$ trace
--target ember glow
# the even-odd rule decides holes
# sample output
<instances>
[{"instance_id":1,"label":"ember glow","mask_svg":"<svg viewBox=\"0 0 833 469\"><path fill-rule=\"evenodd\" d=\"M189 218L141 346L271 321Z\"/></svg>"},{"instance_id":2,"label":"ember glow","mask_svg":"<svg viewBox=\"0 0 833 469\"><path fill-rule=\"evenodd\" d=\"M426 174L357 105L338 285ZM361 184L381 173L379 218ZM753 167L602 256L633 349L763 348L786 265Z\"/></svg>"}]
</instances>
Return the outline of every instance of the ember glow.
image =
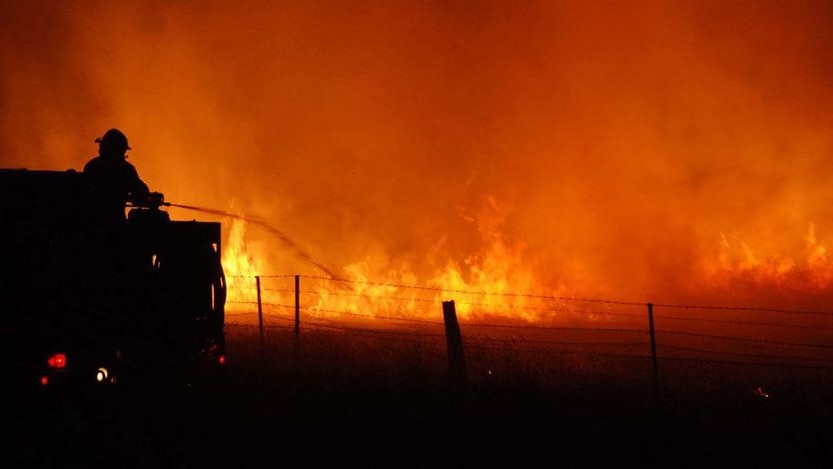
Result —
<instances>
[{"instance_id":1,"label":"ember glow","mask_svg":"<svg viewBox=\"0 0 833 469\"><path fill-rule=\"evenodd\" d=\"M350 292L365 298L399 297L386 284L528 295L493 297L518 316L534 295L563 295L641 301L736 302L761 306L830 310L833 287L833 186L830 182L833 149L833 3L828 1L668 2L479 1L469 2L221 2L217 1L53 2L37 0L0 5L1 85L0 166L39 169L80 169L96 150L93 140L111 126L124 130L133 149L128 155L152 190L164 193L167 201L241 214L240 219L170 208L172 218L224 221L224 258L232 295L242 295L234 276L322 274L323 265L339 278L367 281ZM366 312L339 290L322 290L320 307ZM374 307L420 312L414 297ZM291 244L263 226L243 221L253 216L290 237Z\"/></svg>"}]
</instances>

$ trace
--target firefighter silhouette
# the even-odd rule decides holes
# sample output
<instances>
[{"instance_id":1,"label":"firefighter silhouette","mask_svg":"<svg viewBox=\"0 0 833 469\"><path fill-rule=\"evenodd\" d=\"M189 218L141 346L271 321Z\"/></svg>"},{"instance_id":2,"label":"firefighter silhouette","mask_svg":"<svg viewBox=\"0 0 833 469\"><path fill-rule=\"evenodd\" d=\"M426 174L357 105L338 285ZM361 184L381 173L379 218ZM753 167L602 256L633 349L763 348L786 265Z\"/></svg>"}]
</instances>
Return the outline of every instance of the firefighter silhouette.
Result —
<instances>
[{"instance_id":1,"label":"firefighter silhouette","mask_svg":"<svg viewBox=\"0 0 833 469\"><path fill-rule=\"evenodd\" d=\"M127 159L126 151L130 149L127 138L119 129L111 128L94 141L99 145L98 155L88 161L85 165L83 171L88 181L90 189L90 202L95 218L105 222L117 222L125 220L125 209L128 202L140 204L147 200L149 196L149 190L147 184L140 178L136 169Z\"/></svg>"},{"instance_id":2,"label":"firefighter silhouette","mask_svg":"<svg viewBox=\"0 0 833 469\"><path fill-rule=\"evenodd\" d=\"M88 191L86 213L88 230L85 241L80 244L85 254L85 269L89 271L87 286L91 300L90 313L97 316L96 323L106 330L119 331L114 337L122 336L126 330L131 329L136 319L136 312L142 299L140 294L130 286L136 284L141 274L140 263L126 226L126 210L128 202L140 205L149 198L149 189L139 176L137 170L127 159L126 151L131 149L126 136L119 129L111 128L95 141L99 146L98 154L85 164L83 171ZM107 347L121 347L126 344L106 344Z\"/></svg>"}]
</instances>

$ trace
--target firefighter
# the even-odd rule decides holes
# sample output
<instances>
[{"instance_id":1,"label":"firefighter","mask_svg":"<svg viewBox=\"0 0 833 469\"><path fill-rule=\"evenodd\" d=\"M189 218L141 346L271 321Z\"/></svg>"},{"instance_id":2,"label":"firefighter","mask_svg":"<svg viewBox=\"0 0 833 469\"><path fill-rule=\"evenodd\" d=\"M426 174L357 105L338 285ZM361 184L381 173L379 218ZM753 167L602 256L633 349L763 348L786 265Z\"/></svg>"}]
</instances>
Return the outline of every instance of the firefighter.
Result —
<instances>
[{"instance_id":1,"label":"firefighter","mask_svg":"<svg viewBox=\"0 0 833 469\"><path fill-rule=\"evenodd\" d=\"M89 224L79 245L84 257L87 276L84 297L90 299L85 308L95 324L110 337L103 345L113 350L120 350L128 345L126 341L137 319L136 309L141 300L136 288L128 288L140 281L143 271L143 259L135 246L136 239L127 223L126 210L128 202L139 205L145 204L149 196L149 189L146 183L140 178L136 169L127 159L126 151L131 149L126 136L119 129L111 128L94 141L98 144L98 154L85 164L83 172L88 190L86 212Z\"/></svg>"},{"instance_id":2,"label":"firefighter","mask_svg":"<svg viewBox=\"0 0 833 469\"><path fill-rule=\"evenodd\" d=\"M92 203L95 207L97 215L108 221L124 221L127 202L141 205L148 200L149 192L148 186L143 182L134 166L127 159L126 151L131 149L128 144L127 137L119 129L111 128L100 137L95 140L99 147L98 155L87 162L83 171L88 179L91 191Z\"/></svg>"}]
</instances>

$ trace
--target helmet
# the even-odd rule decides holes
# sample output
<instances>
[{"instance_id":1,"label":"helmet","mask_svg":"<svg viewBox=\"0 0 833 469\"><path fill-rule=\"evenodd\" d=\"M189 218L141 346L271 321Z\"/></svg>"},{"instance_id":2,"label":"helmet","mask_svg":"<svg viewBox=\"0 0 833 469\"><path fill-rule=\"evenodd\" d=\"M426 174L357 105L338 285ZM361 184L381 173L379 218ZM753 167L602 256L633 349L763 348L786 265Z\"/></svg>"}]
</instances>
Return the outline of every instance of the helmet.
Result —
<instances>
[{"instance_id":1,"label":"helmet","mask_svg":"<svg viewBox=\"0 0 833 469\"><path fill-rule=\"evenodd\" d=\"M128 145L127 137L119 130L115 128L108 129L104 135L96 139L95 142L100 144L100 145L123 150L128 150L132 149Z\"/></svg>"}]
</instances>

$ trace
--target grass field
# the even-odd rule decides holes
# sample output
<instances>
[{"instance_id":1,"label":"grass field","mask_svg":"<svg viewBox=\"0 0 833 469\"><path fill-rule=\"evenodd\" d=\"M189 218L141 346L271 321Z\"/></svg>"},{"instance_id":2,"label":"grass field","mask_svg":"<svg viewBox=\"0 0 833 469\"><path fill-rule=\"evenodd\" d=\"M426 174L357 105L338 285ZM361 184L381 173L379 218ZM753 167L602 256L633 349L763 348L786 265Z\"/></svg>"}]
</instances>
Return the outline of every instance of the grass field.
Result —
<instances>
[{"instance_id":1,"label":"grass field","mask_svg":"<svg viewBox=\"0 0 833 469\"><path fill-rule=\"evenodd\" d=\"M451 385L444 342L394 341L336 331L304 331L296 348L292 329L268 329L262 338L256 326L231 325L226 329L229 360L222 373L206 376L185 386L150 383L137 387L83 395L64 395L11 413L10 467L296 467L317 464L364 467L475 467L561 465L584 467L636 464L660 467L738 466L743 467L829 467L833 460L830 405L824 394L797 388L809 382L794 375L791 399L765 398L746 391L742 370L703 367L663 368L664 389L656 395L650 364L563 356L555 363L549 355L468 349L465 386Z\"/></svg>"}]
</instances>

